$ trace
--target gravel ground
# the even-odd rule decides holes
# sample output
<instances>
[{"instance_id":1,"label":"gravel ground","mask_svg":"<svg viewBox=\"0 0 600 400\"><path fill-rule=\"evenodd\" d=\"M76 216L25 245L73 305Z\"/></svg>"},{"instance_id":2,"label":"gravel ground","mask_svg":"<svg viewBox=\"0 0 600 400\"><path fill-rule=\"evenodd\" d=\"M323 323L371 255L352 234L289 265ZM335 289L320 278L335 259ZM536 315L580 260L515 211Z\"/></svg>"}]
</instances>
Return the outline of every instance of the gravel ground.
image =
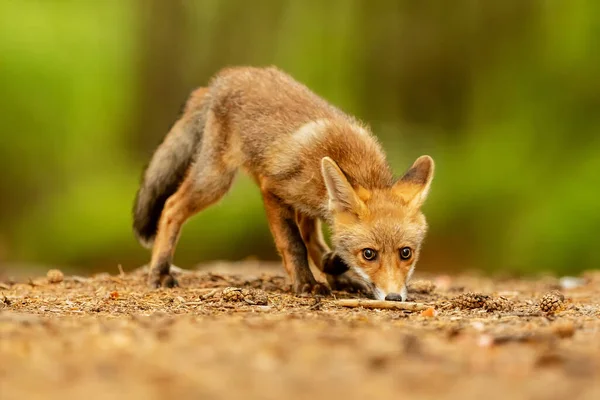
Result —
<instances>
[{"instance_id":1,"label":"gravel ground","mask_svg":"<svg viewBox=\"0 0 600 400\"><path fill-rule=\"evenodd\" d=\"M181 288L153 290L146 288L142 270L84 277L64 276L57 270L24 283L0 282L0 399L14 399L238 399L385 399L389 398L458 399L600 399L600 272L588 273L577 279L498 280L474 276L420 276L413 282L408 300L430 305L428 310L415 312L341 307L334 300L358 296L336 292L331 298L294 297L280 267L254 262L231 264L215 264L198 271L180 271Z\"/></svg>"}]
</instances>

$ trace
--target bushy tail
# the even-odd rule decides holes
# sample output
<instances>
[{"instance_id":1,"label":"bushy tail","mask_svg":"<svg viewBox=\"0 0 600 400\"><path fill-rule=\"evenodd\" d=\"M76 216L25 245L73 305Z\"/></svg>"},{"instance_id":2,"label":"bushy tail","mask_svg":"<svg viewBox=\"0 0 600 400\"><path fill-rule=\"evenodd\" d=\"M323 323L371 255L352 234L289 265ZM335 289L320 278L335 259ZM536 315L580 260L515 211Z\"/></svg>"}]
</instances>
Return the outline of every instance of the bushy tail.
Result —
<instances>
[{"instance_id":1,"label":"bushy tail","mask_svg":"<svg viewBox=\"0 0 600 400\"><path fill-rule=\"evenodd\" d=\"M161 214L167 199L174 194L185 177L194 157L198 150L205 124L205 120L208 107L207 88L200 88L193 92L186 104L182 117L177 121L163 141L156 150L143 175L142 182L135 199L133 213L133 228L138 241L144 246L148 248L152 247Z\"/></svg>"}]
</instances>

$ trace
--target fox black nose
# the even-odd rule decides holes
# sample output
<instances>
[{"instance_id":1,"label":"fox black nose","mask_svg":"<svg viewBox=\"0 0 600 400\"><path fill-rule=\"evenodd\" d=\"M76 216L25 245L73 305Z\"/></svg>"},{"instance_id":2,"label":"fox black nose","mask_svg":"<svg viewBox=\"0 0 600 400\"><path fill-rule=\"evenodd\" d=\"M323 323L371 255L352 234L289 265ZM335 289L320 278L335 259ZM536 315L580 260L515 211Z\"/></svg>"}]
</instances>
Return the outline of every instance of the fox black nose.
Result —
<instances>
[{"instance_id":1,"label":"fox black nose","mask_svg":"<svg viewBox=\"0 0 600 400\"><path fill-rule=\"evenodd\" d=\"M385 296L385 300L388 301L403 301L403 299L401 295L397 293L390 293Z\"/></svg>"}]
</instances>

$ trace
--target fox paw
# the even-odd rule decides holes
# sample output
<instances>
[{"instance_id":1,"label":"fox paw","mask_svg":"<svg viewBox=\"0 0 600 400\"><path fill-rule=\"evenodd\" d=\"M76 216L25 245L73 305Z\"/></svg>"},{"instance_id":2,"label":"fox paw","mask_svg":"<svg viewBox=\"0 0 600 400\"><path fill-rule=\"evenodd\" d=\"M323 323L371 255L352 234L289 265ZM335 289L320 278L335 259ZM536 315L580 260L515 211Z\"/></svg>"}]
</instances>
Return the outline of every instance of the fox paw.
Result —
<instances>
[{"instance_id":1,"label":"fox paw","mask_svg":"<svg viewBox=\"0 0 600 400\"><path fill-rule=\"evenodd\" d=\"M325 284L318 282L312 283L305 283L295 286L295 291L296 295L301 296L307 296L314 295L327 296L331 294L330 290Z\"/></svg>"},{"instance_id":2,"label":"fox paw","mask_svg":"<svg viewBox=\"0 0 600 400\"><path fill-rule=\"evenodd\" d=\"M346 272L350 269L348 265L341 259L341 257L334 252L329 252L324 255L322 260L323 270L325 274L336 276L341 275Z\"/></svg>"},{"instance_id":3,"label":"fox paw","mask_svg":"<svg viewBox=\"0 0 600 400\"><path fill-rule=\"evenodd\" d=\"M368 294L372 291L368 283L361 279L354 271L350 270L340 275L327 275L327 279L329 284L333 290L351 292L360 292Z\"/></svg>"},{"instance_id":4,"label":"fox paw","mask_svg":"<svg viewBox=\"0 0 600 400\"><path fill-rule=\"evenodd\" d=\"M175 277L172 274L168 273L166 274L151 274L148 279L148 285L152 288L159 288L163 287L166 288L170 288L179 287L179 283Z\"/></svg>"}]
</instances>

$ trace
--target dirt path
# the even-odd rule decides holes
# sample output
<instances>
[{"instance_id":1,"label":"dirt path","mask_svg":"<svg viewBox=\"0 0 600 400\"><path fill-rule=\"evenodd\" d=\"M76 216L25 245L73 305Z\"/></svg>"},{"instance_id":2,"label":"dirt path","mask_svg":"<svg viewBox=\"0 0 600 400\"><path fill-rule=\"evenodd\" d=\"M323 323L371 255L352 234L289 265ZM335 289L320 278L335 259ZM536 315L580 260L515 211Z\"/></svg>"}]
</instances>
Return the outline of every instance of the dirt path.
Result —
<instances>
[{"instance_id":1,"label":"dirt path","mask_svg":"<svg viewBox=\"0 0 600 400\"><path fill-rule=\"evenodd\" d=\"M101 275L92 278L68 277L54 284L44 277L22 284L0 283L0 399L113 399L117 398L172 399L388 399L416 398L447 399L600 399L600 274L587 274L577 288L565 289L556 278L533 281L493 280L466 276L458 277L430 276L416 282L408 300L432 304L435 314L337 307L332 299L299 298L292 296L284 278L273 273L270 266L247 268L237 265L236 269L253 275L233 275L224 268L212 268L218 273L194 272L180 274L181 289L151 291L145 287L141 273ZM560 310L555 315L540 312L539 300L544 294L559 288L566 298L548 297ZM335 293L336 298L354 297L349 294ZM489 296L464 295L470 291ZM467 306L482 306L474 309L460 309Z\"/></svg>"}]
</instances>

